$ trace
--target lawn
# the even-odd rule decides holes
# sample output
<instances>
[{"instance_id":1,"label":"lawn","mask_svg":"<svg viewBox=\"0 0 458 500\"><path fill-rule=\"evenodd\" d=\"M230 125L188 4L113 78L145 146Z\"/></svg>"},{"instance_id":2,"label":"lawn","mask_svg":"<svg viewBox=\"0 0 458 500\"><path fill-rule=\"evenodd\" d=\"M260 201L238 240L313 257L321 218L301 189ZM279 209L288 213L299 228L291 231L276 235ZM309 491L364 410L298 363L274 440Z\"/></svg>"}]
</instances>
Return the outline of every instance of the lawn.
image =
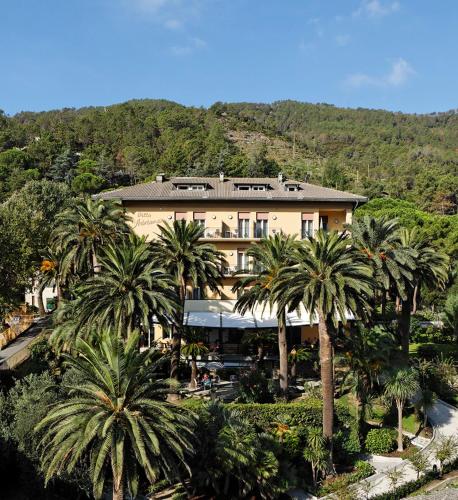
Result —
<instances>
[{"instance_id":1,"label":"lawn","mask_svg":"<svg viewBox=\"0 0 458 500\"><path fill-rule=\"evenodd\" d=\"M420 421L411 408L406 408L404 413L406 414L403 419L403 429L408 432L416 434L420 427ZM372 413L370 419L370 423L377 424L382 424L383 420L387 417L387 411L386 407L376 401L372 407ZM349 409L350 414L355 418L356 412L353 397L351 394L346 394L339 399L339 401L345 404ZM395 418L391 418L388 425L394 428L397 424Z\"/></svg>"}]
</instances>

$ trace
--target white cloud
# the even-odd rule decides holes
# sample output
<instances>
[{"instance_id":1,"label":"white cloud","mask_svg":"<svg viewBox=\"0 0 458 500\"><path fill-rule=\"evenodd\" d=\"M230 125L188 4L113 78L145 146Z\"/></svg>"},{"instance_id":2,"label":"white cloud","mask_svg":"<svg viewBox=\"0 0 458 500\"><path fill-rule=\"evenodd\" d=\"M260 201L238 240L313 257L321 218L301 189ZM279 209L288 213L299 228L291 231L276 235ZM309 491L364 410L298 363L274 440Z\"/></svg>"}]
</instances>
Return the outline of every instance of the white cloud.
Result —
<instances>
[{"instance_id":1,"label":"white cloud","mask_svg":"<svg viewBox=\"0 0 458 500\"><path fill-rule=\"evenodd\" d=\"M183 23L181 20L177 19L168 19L164 22L164 26L169 29L175 30L180 28L182 27Z\"/></svg>"},{"instance_id":2,"label":"white cloud","mask_svg":"<svg viewBox=\"0 0 458 500\"><path fill-rule=\"evenodd\" d=\"M361 4L357 10L353 12L353 16L362 16L364 15L371 18L380 18L398 11L400 8L400 3L397 1L392 1L386 2L379 0L362 0Z\"/></svg>"},{"instance_id":3,"label":"white cloud","mask_svg":"<svg viewBox=\"0 0 458 500\"><path fill-rule=\"evenodd\" d=\"M345 82L347 86L355 88L366 86L389 87L399 87L406 83L411 76L415 75L415 71L411 65L407 61L402 58L399 58L393 62L389 71L386 75L374 76L362 73L358 73L350 75L346 78Z\"/></svg>"},{"instance_id":4,"label":"white cloud","mask_svg":"<svg viewBox=\"0 0 458 500\"><path fill-rule=\"evenodd\" d=\"M170 50L173 55L180 56L185 56L207 47L207 43L202 39L195 37L193 37L188 40L188 43L181 45L176 45L171 47Z\"/></svg>"},{"instance_id":5,"label":"white cloud","mask_svg":"<svg viewBox=\"0 0 458 500\"><path fill-rule=\"evenodd\" d=\"M180 28L191 20L199 17L203 4L208 0L122 0L128 9L133 9L142 15L147 16L147 19L151 19L162 25L168 29L175 30Z\"/></svg>"},{"instance_id":6,"label":"white cloud","mask_svg":"<svg viewBox=\"0 0 458 500\"><path fill-rule=\"evenodd\" d=\"M346 34L341 34L343 35L337 35L335 38L337 45L342 47L348 45L351 39L350 35Z\"/></svg>"}]
</instances>

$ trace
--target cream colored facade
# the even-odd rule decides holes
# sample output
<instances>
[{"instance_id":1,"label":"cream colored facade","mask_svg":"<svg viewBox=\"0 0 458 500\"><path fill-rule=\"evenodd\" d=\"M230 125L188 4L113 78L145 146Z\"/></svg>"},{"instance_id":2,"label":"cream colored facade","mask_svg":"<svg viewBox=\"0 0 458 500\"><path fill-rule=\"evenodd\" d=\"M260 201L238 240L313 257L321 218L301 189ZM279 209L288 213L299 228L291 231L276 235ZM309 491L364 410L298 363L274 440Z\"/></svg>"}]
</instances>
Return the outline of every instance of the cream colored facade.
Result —
<instances>
[{"instance_id":1,"label":"cream colored facade","mask_svg":"<svg viewBox=\"0 0 458 500\"><path fill-rule=\"evenodd\" d=\"M235 303L236 296L231 290L236 278L232 277L232 273L251 264L242 260L244 253L250 245L260 240L261 233L265 235L272 235L278 232L302 237L304 220L310 221L307 228L314 232L326 222L329 230L343 231L345 224L350 224L352 220L353 203L325 202L271 201L220 201L212 200L160 202L161 201L123 201L126 209L132 219L132 227L138 235L146 236L150 240L154 239L159 232L159 224L172 223L175 219L200 220L205 227L204 240L213 243L225 256L228 264L223 281L220 294L215 294L206 289L205 299L215 299L210 301L188 300L186 311L214 310L218 310L218 302L224 300L226 309L228 299ZM304 325L301 327L301 341L316 341L316 328ZM157 327L155 334L155 338L162 337L162 331ZM259 231L259 220L266 221L261 223L264 227ZM197 298L192 295L192 290L188 290L189 298ZM249 222L240 223L242 219Z\"/></svg>"},{"instance_id":2,"label":"cream colored facade","mask_svg":"<svg viewBox=\"0 0 458 500\"><path fill-rule=\"evenodd\" d=\"M123 202L132 220L132 225L136 233L153 240L159 232L158 225L171 222L178 218L190 221L198 219L204 221L205 227L204 240L212 243L225 254L228 265L222 288L222 299L236 299L231 290L234 280L229 274L238 269L243 261L240 257L252 243L259 241L261 235L272 235L280 231L301 238L303 217L309 217L313 226L312 231L316 231L320 226L320 218L327 217L327 229L341 231L352 221L352 204L332 203L315 204L295 202L254 202L236 203L211 201L213 202L128 202ZM247 236L239 231L241 217L248 221L245 227L248 232ZM265 228L257 227L258 216L267 222ZM214 295L207 294L207 298L220 298Z\"/></svg>"}]
</instances>

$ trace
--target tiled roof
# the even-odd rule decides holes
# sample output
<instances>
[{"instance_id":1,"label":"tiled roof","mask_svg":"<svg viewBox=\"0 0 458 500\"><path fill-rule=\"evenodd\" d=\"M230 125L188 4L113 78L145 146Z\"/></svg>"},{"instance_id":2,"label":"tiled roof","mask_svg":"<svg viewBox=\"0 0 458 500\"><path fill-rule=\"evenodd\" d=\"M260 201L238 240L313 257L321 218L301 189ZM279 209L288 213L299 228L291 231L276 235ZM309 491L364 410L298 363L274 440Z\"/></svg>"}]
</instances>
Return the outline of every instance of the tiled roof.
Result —
<instances>
[{"instance_id":1,"label":"tiled roof","mask_svg":"<svg viewBox=\"0 0 458 500\"><path fill-rule=\"evenodd\" d=\"M450 500L454 499L458 500L458 490L453 488L454 489L447 487L440 490L417 496L415 498L419 500Z\"/></svg>"},{"instance_id":2,"label":"tiled roof","mask_svg":"<svg viewBox=\"0 0 458 500\"><path fill-rule=\"evenodd\" d=\"M262 178L226 177L223 182L217 177L173 177L165 179L161 182L156 181L100 193L94 197L105 199L119 199L129 201L136 201L207 200L267 200L290 201L328 201L362 203L368 200L365 197L346 192L311 184L289 180L282 182L277 178ZM269 186L266 191L240 191L235 188L239 184L256 184ZM192 184L206 184L206 190L180 190L176 188L176 184ZM294 184L298 186L298 191L287 191L284 186Z\"/></svg>"}]
</instances>

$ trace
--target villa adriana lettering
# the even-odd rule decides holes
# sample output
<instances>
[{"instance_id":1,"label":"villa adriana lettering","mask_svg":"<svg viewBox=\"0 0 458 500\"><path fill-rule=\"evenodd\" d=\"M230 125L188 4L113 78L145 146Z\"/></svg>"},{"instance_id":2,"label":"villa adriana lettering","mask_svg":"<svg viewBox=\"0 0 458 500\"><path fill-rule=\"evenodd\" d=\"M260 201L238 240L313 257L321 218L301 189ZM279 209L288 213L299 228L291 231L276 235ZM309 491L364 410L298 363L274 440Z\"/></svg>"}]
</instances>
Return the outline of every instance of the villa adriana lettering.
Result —
<instances>
[{"instance_id":1,"label":"villa adriana lettering","mask_svg":"<svg viewBox=\"0 0 458 500\"><path fill-rule=\"evenodd\" d=\"M154 225L164 222L164 220L162 219L153 218L153 214L149 212L138 212L134 214L134 222L133 227L147 226Z\"/></svg>"}]
</instances>

